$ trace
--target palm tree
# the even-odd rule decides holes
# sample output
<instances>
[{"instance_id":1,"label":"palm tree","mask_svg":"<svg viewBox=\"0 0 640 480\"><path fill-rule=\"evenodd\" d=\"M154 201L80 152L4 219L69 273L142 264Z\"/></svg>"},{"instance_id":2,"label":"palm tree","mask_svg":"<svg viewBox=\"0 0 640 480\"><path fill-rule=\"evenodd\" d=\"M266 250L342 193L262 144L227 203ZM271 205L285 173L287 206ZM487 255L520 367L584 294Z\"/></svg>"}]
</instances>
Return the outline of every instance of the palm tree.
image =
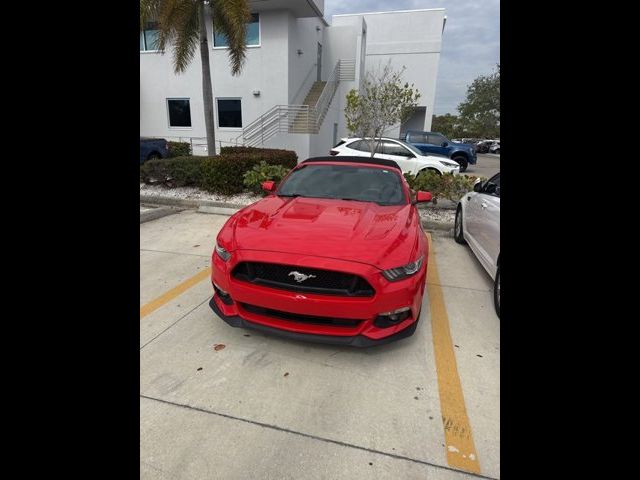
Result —
<instances>
[{"instance_id":1,"label":"palm tree","mask_svg":"<svg viewBox=\"0 0 640 480\"><path fill-rule=\"evenodd\" d=\"M196 49L199 43L202 68L204 110L208 152L215 155L215 139L214 108L206 22L207 16L205 12L209 9L212 15L215 31L225 36L228 40L230 63L233 75L238 75L244 63L246 50L245 38L246 25L250 18L250 11L247 0L140 0L140 28L142 32L147 21L153 20L159 23L157 42L157 49L163 52L168 44L173 46L173 61L175 74L179 74L185 71L194 57Z\"/></svg>"}]
</instances>

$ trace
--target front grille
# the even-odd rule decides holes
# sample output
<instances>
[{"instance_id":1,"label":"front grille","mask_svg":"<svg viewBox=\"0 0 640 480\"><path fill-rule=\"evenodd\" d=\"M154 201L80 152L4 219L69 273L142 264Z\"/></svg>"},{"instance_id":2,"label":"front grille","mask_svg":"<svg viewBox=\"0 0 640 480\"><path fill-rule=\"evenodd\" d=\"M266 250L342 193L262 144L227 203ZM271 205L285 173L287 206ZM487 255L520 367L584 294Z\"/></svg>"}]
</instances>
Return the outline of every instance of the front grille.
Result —
<instances>
[{"instance_id":1,"label":"front grille","mask_svg":"<svg viewBox=\"0 0 640 480\"><path fill-rule=\"evenodd\" d=\"M357 327L362 320L356 319L350 319L318 316L298 314L276 310L266 308L244 303L240 303L241 307L248 312L290 321L312 324L327 325L350 327Z\"/></svg>"},{"instance_id":2,"label":"front grille","mask_svg":"<svg viewBox=\"0 0 640 480\"><path fill-rule=\"evenodd\" d=\"M252 283L285 290L330 295L367 297L375 294L374 290L369 283L358 275L335 271L293 266L258 262L241 262L234 269L232 275L236 279ZM294 272L310 276L305 281L296 282Z\"/></svg>"}]
</instances>

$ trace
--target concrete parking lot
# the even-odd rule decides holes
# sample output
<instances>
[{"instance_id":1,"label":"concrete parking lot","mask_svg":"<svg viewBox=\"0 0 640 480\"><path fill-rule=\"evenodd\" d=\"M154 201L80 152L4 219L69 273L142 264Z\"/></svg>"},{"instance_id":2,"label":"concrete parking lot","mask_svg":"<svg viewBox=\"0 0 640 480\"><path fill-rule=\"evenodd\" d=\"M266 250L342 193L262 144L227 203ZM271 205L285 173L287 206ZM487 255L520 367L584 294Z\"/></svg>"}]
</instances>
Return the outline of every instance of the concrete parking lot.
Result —
<instances>
[{"instance_id":1,"label":"concrete parking lot","mask_svg":"<svg viewBox=\"0 0 640 480\"><path fill-rule=\"evenodd\" d=\"M500 171L500 155L492 154L477 154L477 161L476 165L469 165L465 173L465 174L489 178L496 174Z\"/></svg>"},{"instance_id":2,"label":"concrete parking lot","mask_svg":"<svg viewBox=\"0 0 640 480\"><path fill-rule=\"evenodd\" d=\"M304 343L232 328L215 316L207 304L213 292L209 278L210 257L217 233L228 217L186 210L140 224L140 472L143 479L287 479L422 478L437 479L500 478L500 407L499 382L500 324L492 304L492 282L468 248L457 244L445 233L432 233L427 286L420 323L413 337L380 347L360 349Z\"/></svg>"}]
</instances>

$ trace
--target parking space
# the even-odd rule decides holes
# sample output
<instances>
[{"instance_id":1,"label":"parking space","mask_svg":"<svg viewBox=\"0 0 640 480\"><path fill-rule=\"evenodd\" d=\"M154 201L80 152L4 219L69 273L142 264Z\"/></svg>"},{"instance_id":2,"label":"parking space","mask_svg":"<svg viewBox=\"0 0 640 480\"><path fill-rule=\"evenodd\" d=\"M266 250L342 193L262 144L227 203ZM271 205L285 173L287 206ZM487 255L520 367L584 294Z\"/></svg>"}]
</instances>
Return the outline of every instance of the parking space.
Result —
<instances>
[{"instance_id":1,"label":"parking space","mask_svg":"<svg viewBox=\"0 0 640 480\"><path fill-rule=\"evenodd\" d=\"M367 350L299 342L230 327L211 311L210 257L217 233L228 217L185 211L140 224L141 305L140 332L141 478L155 479L252 478L415 478L456 479L480 477L499 478L499 321L493 309L492 282L468 248L457 244L446 234L433 235L427 286L420 323L413 337Z\"/></svg>"},{"instance_id":2,"label":"parking space","mask_svg":"<svg viewBox=\"0 0 640 480\"><path fill-rule=\"evenodd\" d=\"M489 178L496 174L500 171L500 155L490 154L477 154L477 161L476 165L469 165L465 173L466 174L476 176L481 176Z\"/></svg>"}]
</instances>

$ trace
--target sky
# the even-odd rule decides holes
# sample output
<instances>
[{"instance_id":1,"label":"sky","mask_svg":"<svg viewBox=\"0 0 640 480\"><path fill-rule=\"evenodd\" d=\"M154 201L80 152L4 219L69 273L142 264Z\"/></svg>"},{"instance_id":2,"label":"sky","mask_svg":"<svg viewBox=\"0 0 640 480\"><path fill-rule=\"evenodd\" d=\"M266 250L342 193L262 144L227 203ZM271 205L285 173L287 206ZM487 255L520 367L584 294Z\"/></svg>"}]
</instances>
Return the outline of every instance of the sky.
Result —
<instances>
[{"instance_id":1,"label":"sky","mask_svg":"<svg viewBox=\"0 0 640 480\"><path fill-rule=\"evenodd\" d=\"M447 113L457 114L457 105L464 100L467 88L477 76L492 73L500 60L500 47L499 38L500 21L499 0L325 0L325 18L331 25L331 16L336 14L431 8L445 8L447 18L443 39L436 89L435 114L440 115Z\"/></svg>"}]
</instances>

